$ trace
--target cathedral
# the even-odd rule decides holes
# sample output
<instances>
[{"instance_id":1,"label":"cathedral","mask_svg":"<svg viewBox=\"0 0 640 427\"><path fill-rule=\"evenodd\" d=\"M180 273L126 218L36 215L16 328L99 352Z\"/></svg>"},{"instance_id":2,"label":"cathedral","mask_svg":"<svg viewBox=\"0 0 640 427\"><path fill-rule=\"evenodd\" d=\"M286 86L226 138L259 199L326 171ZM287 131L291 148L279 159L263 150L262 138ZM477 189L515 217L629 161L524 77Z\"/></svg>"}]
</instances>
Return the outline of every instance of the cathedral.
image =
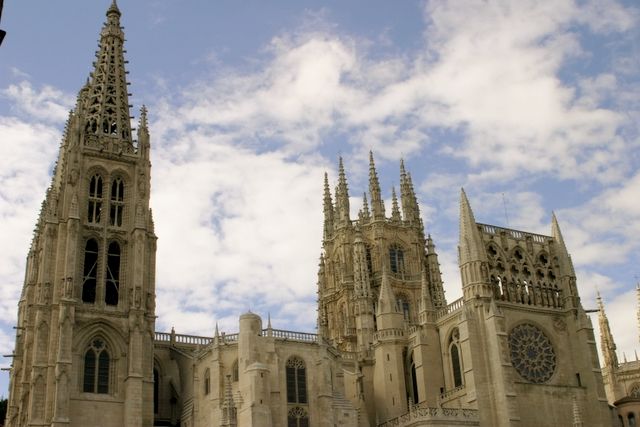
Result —
<instances>
[{"instance_id":1,"label":"cathedral","mask_svg":"<svg viewBox=\"0 0 640 427\"><path fill-rule=\"evenodd\" d=\"M20 297L6 426L94 427L211 426L301 427L436 426L530 427L549 426L635 426L640 396L640 362L618 363L603 306L599 303L605 365L601 371L592 326L579 298L575 272L555 215L548 236L476 222L468 196L461 190L458 253L463 297L454 301L446 301L434 240L425 232L410 172L400 162L398 195L394 188L389 212L385 206L373 156L369 160L369 186L356 219L352 218L347 175L341 159L334 193L325 174L323 198L324 228L317 280L317 334L274 328L270 321L250 312L239 315L238 333L215 332L213 338L155 331L155 259L157 240L150 206L150 136L146 108L142 106L136 130L131 127L120 11L114 0L107 11L94 67L70 114L51 181L43 203L27 260L24 286Z\"/></svg>"}]
</instances>

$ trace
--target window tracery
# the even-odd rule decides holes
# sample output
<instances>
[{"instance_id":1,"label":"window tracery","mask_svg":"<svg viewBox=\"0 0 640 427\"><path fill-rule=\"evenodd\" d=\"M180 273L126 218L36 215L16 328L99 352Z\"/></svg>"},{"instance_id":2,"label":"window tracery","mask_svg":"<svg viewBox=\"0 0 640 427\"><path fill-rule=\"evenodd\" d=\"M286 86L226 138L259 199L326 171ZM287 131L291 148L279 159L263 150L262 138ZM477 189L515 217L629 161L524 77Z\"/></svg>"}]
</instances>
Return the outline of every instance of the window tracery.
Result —
<instances>
[{"instance_id":1,"label":"window tracery","mask_svg":"<svg viewBox=\"0 0 640 427\"><path fill-rule=\"evenodd\" d=\"M533 325L525 323L517 326L512 330L508 337L511 363L522 378L534 383L543 383L549 380L555 371L556 363L556 356L552 345L549 339L540 329Z\"/></svg>"},{"instance_id":2,"label":"window tracery","mask_svg":"<svg viewBox=\"0 0 640 427\"><path fill-rule=\"evenodd\" d=\"M121 227L123 220L124 202L124 183L122 178L118 177L113 180L111 186L110 211L110 226Z\"/></svg>"},{"instance_id":3,"label":"window tracery","mask_svg":"<svg viewBox=\"0 0 640 427\"><path fill-rule=\"evenodd\" d=\"M97 271L99 247L97 241L92 238L85 243L84 264L83 276L82 297L82 301L88 303L95 303L97 282Z\"/></svg>"},{"instance_id":4,"label":"window tracery","mask_svg":"<svg viewBox=\"0 0 640 427\"><path fill-rule=\"evenodd\" d=\"M309 427L309 418L306 410L300 406L296 406L289 409L287 417L287 427Z\"/></svg>"},{"instance_id":5,"label":"window tracery","mask_svg":"<svg viewBox=\"0 0 640 427\"><path fill-rule=\"evenodd\" d=\"M96 338L90 342L90 347L86 350L84 358L84 366L83 391L88 393L109 394L110 372L110 357L105 342L100 338Z\"/></svg>"},{"instance_id":6,"label":"window tracery","mask_svg":"<svg viewBox=\"0 0 640 427\"><path fill-rule=\"evenodd\" d=\"M114 241L109 244L108 248L106 269L105 274L106 278L105 301L106 305L118 305L119 295L120 275L121 252L119 243Z\"/></svg>"},{"instance_id":7,"label":"window tracery","mask_svg":"<svg viewBox=\"0 0 640 427\"><path fill-rule=\"evenodd\" d=\"M392 273L397 274L402 274L405 272L404 257L404 252L402 248L397 245L393 245L389 248L390 268Z\"/></svg>"},{"instance_id":8,"label":"window tracery","mask_svg":"<svg viewBox=\"0 0 640 427\"><path fill-rule=\"evenodd\" d=\"M287 398L287 403L300 403L304 404L308 403L306 385L306 368L303 360L295 356L288 359L286 363L286 376Z\"/></svg>"},{"instance_id":9,"label":"window tracery","mask_svg":"<svg viewBox=\"0 0 640 427\"><path fill-rule=\"evenodd\" d=\"M97 224L100 223L102 207L103 191L103 184L101 175L95 174L91 179L89 185L89 193L88 210L87 219L89 223L93 223Z\"/></svg>"}]
</instances>

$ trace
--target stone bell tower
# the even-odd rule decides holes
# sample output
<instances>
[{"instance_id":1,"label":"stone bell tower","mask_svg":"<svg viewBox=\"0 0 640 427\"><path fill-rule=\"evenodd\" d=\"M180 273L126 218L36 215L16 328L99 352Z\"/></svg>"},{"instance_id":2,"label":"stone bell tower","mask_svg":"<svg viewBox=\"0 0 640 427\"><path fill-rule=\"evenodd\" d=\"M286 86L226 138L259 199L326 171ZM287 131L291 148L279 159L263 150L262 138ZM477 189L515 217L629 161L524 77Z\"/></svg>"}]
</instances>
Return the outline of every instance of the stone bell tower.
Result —
<instances>
[{"instance_id":1,"label":"stone bell tower","mask_svg":"<svg viewBox=\"0 0 640 427\"><path fill-rule=\"evenodd\" d=\"M10 375L10 392L6 426L151 426L153 422L153 339L155 320L155 263L156 241L149 203L150 180L149 139L146 108L142 107L135 140L132 133L123 47L124 35L120 22L121 14L114 0L107 11L92 74L78 96L76 106L69 116L50 186L47 190L27 259L25 280L19 304L14 360Z\"/></svg>"}]
</instances>

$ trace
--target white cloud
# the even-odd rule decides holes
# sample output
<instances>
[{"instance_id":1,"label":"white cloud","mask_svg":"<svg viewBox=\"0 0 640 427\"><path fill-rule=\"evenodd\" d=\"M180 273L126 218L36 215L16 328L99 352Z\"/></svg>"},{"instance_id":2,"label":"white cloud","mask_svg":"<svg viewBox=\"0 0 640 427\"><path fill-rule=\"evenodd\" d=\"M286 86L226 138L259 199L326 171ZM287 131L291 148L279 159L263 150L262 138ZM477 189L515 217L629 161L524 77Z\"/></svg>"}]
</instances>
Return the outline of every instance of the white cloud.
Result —
<instances>
[{"instance_id":1,"label":"white cloud","mask_svg":"<svg viewBox=\"0 0 640 427\"><path fill-rule=\"evenodd\" d=\"M53 87L45 85L41 88L34 88L29 80L24 80L19 83L10 85L5 89L0 92L2 96L8 98L11 103L14 107L16 113L35 118L40 121L44 121L56 124L64 123L74 102L72 97Z\"/></svg>"}]
</instances>

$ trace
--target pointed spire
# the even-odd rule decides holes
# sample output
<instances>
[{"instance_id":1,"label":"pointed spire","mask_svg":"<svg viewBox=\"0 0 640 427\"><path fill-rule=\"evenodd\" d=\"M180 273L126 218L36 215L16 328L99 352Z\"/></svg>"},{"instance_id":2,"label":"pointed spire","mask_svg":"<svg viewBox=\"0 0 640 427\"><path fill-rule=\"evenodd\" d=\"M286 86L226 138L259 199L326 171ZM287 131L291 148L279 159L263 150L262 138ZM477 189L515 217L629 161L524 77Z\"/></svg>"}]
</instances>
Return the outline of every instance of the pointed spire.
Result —
<instances>
[{"instance_id":1,"label":"pointed spire","mask_svg":"<svg viewBox=\"0 0 640 427\"><path fill-rule=\"evenodd\" d=\"M426 248L426 272L429 283L429 290L432 303L435 308L441 308L447 305L439 263L435 245L430 234L427 237L425 244Z\"/></svg>"},{"instance_id":2,"label":"pointed spire","mask_svg":"<svg viewBox=\"0 0 640 427\"><path fill-rule=\"evenodd\" d=\"M365 220L369 220L370 218L370 214L369 207L367 199L366 193L367 192L363 193L363 199L362 216Z\"/></svg>"},{"instance_id":3,"label":"pointed spire","mask_svg":"<svg viewBox=\"0 0 640 427\"><path fill-rule=\"evenodd\" d=\"M616 352L616 345L612 336L609 323L605 310L602 298L601 297L599 291L597 291L597 296L598 316L600 332L601 348L604 360L604 366L610 369L616 369L618 366L618 362Z\"/></svg>"},{"instance_id":4,"label":"pointed spire","mask_svg":"<svg viewBox=\"0 0 640 427\"><path fill-rule=\"evenodd\" d=\"M329 186L328 177L327 173L325 171L324 178L324 193L323 200L324 222L324 238L325 240L329 239L332 233L334 224L334 209Z\"/></svg>"},{"instance_id":5,"label":"pointed spire","mask_svg":"<svg viewBox=\"0 0 640 427\"><path fill-rule=\"evenodd\" d=\"M413 223L419 223L419 209L410 174L406 172L403 158L401 159L400 166L400 190L402 209L404 220Z\"/></svg>"},{"instance_id":6,"label":"pointed spire","mask_svg":"<svg viewBox=\"0 0 640 427\"><path fill-rule=\"evenodd\" d=\"M132 141L127 85L123 44L124 40L124 34L120 25L120 18L121 14L115 1L113 1L106 14L107 20L102 29L100 37L99 50L96 55L97 59L94 63L94 67L85 100L86 105L85 128L88 133L111 136L131 145Z\"/></svg>"},{"instance_id":7,"label":"pointed spire","mask_svg":"<svg viewBox=\"0 0 640 427\"><path fill-rule=\"evenodd\" d=\"M336 190L336 206L337 220L342 224L350 223L350 215L349 217L350 209L349 202L348 187L342 157L339 157L339 173L338 184Z\"/></svg>"},{"instance_id":8,"label":"pointed spire","mask_svg":"<svg viewBox=\"0 0 640 427\"><path fill-rule=\"evenodd\" d=\"M392 188L392 208L391 219L394 221L401 221L401 216L399 208L398 201L395 189L395 185Z\"/></svg>"},{"instance_id":9,"label":"pointed spire","mask_svg":"<svg viewBox=\"0 0 640 427\"><path fill-rule=\"evenodd\" d=\"M552 236L557 244L561 271L562 276L571 276L575 277L575 273L571 259L565 244L555 212L552 212Z\"/></svg>"},{"instance_id":10,"label":"pointed spire","mask_svg":"<svg viewBox=\"0 0 640 427\"><path fill-rule=\"evenodd\" d=\"M396 299L390 284L388 275L385 267L383 264L381 285L380 287L378 303L378 314L391 313L397 312Z\"/></svg>"},{"instance_id":11,"label":"pointed spire","mask_svg":"<svg viewBox=\"0 0 640 427\"><path fill-rule=\"evenodd\" d=\"M484 260L484 246L480 240L481 238L478 234L477 225L467 195L462 187L460 198L460 210L459 253L459 260L460 266L468 262L476 260Z\"/></svg>"},{"instance_id":12,"label":"pointed spire","mask_svg":"<svg viewBox=\"0 0 640 427\"><path fill-rule=\"evenodd\" d=\"M374 159L372 151L370 151L369 156L369 192L371 196L371 205L373 217L373 220L385 220L385 212L384 203L381 196L381 192L377 174L375 167Z\"/></svg>"}]
</instances>

